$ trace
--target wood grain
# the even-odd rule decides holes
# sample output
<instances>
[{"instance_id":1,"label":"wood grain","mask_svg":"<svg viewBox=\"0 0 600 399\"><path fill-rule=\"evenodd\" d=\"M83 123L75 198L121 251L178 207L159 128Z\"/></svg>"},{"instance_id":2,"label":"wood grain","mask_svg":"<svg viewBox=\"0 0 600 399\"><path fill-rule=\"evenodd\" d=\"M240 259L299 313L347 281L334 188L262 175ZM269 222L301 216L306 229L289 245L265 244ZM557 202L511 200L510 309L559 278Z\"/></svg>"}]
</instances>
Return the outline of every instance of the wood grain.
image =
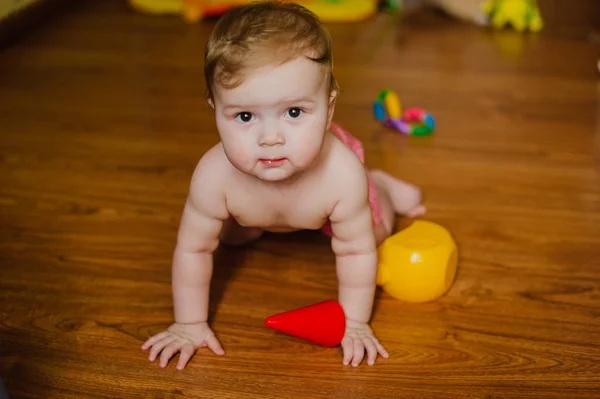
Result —
<instances>
[{"instance_id":1,"label":"wood grain","mask_svg":"<svg viewBox=\"0 0 600 399\"><path fill-rule=\"evenodd\" d=\"M418 399L599 398L600 392L600 117L596 45L587 39L597 27L598 3L591 0L571 5L554 1L541 2L548 27L536 36L487 31L426 12L403 22L383 15L363 23L330 25L335 44L336 72L342 88L335 119L365 142L368 166L382 168L423 187L430 219L450 229L460 247L460 266L455 284L447 295L429 304L406 304L379 292L372 324L392 355L374 366L342 367L340 349L321 348L263 327L265 316L337 296L333 258L327 238L317 232L269 235L247 248L221 247L217 253L212 305L213 325L228 354L219 358L201 350L183 372L151 364L139 348L146 338L172 322L170 261L183 202L195 162L218 138L209 108L205 104L201 70L203 47L214 21L186 27L178 18L142 16L116 1L81 2L0 55L0 374L12 398L405 398ZM385 86L398 91L404 104L425 107L436 117L440 129L430 137L408 139L378 125L371 116L371 99Z\"/></svg>"}]
</instances>

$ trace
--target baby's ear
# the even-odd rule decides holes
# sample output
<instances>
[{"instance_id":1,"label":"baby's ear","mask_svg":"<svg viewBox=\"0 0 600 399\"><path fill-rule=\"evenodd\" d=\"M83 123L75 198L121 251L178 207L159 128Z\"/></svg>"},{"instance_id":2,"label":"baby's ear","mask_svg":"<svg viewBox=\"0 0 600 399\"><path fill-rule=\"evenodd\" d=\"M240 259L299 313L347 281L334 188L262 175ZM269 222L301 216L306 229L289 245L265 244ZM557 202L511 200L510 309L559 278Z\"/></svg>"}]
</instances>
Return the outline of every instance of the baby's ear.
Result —
<instances>
[{"instance_id":1,"label":"baby's ear","mask_svg":"<svg viewBox=\"0 0 600 399\"><path fill-rule=\"evenodd\" d=\"M214 110L215 108L213 100L210 97L207 101L210 107Z\"/></svg>"},{"instance_id":2,"label":"baby's ear","mask_svg":"<svg viewBox=\"0 0 600 399\"><path fill-rule=\"evenodd\" d=\"M334 113L336 103L337 95L337 91L333 90L335 91L332 91L329 98L328 117L327 125L327 129L329 129Z\"/></svg>"},{"instance_id":3,"label":"baby's ear","mask_svg":"<svg viewBox=\"0 0 600 399\"><path fill-rule=\"evenodd\" d=\"M337 92L338 91L334 90L330 93L329 104L330 108L334 108L335 106L336 101L337 97Z\"/></svg>"}]
</instances>

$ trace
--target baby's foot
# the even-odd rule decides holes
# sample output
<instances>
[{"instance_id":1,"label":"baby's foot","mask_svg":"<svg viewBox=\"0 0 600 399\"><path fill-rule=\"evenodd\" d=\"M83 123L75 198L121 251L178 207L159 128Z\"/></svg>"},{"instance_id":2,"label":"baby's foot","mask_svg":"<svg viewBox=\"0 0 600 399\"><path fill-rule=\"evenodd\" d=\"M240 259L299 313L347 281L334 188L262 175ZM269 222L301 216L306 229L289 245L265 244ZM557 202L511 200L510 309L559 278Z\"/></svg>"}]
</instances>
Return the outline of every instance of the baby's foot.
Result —
<instances>
[{"instance_id":1,"label":"baby's foot","mask_svg":"<svg viewBox=\"0 0 600 399\"><path fill-rule=\"evenodd\" d=\"M389 197L395 212L400 215L412 218L421 216L426 213L426 208L421 203L421 193L418 187L395 178L385 172L378 170L371 170L370 175L375 185L385 189Z\"/></svg>"}]
</instances>

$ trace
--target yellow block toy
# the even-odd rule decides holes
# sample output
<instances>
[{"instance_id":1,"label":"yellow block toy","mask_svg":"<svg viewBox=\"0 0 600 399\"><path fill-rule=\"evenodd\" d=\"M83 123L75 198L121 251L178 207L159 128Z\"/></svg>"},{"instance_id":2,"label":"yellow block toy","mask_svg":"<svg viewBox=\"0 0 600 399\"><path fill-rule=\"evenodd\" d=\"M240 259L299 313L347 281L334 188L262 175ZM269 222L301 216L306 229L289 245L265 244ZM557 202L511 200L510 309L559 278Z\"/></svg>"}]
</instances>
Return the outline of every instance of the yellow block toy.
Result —
<instances>
[{"instance_id":1,"label":"yellow block toy","mask_svg":"<svg viewBox=\"0 0 600 399\"><path fill-rule=\"evenodd\" d=\"M433 300L443 295L451 286L455 277L458 260L458 252L456 244L449 232L439 225L428 221L417 220L407 228L387 238L379 247L379 266L377 278L377 283L386 292L397 299L409 302L425 302Z\"/></svg>"}]
</instances>

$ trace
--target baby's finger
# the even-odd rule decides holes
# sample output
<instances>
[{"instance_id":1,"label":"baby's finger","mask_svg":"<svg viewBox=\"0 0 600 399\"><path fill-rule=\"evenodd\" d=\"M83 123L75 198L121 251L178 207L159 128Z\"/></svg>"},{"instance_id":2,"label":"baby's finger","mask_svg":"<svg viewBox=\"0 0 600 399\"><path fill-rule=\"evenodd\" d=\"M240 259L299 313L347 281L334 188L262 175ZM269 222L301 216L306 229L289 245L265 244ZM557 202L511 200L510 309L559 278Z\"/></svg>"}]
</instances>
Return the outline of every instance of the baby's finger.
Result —
<instances>
[{"instance_id":1,"label":"baby's finger","mask_svg":"<svg viewBox=\"0 0 600 399\"><path fill-rule=\"evenodd\" d=\"M160 367L165 368L170 358L183 347L183 342L180 340L176 340L167 346L162 352L160 358Z\"/></svg>"},{"instance_id":2,"label":"baby's finger","mask_svg":"<svg viewBox=\"0 0 600 399\"><path fill-rule=\"evenodd\" d=\"M177 337L169 334L169 335L158 342L154 344L149 353L149 359L150 361L154 361L162 350L173 341L177 340Z\"/></svg>"},{"instance_id":3,"label":"baby's finger","mask_svg":"<svg viewBox=\"0 0 600 399\"><path fill-rule=\"evenodd\" d=\"M356 367L360 364L364 357L364 353L365 349L363 343L360 339L358 339L354 341L353 348L354 351L352 364L355 368Z\"/></svg>"},{"instance_id":4,"label":"baby's finger","mask_svg":"<svg viewBox=\"0 0 600 399\"><path fill-rule=\"evenodd\" d=\"M194 353L195 351L194 347L190 345L184 345L180 352L180 355L177 366L177 369L180 370L184 369L184 368Z\"/></svg>"},{"instance_id":5,"label":"baby's finger","mask_svg":"<svg viewBox=\"0 0 600 399\"><path fill-rule=\"evenodd\" d=\"M341 344L343 351L343 364L345 365L349 365L353 355L353 341L352 339L348 337L344 337L341 343Z\"/></svg>"},{"instance_id":6,"label":"baby's finger","mask_svg":"<svg viewBox=\"0 0 600 399\"><path fill-rule=\"evenodd\" d=\"M388 352L384 347L377 339L377 338L374 337L372 338L377 348L378 353L383 357L386 358L390 357Z\"/></svg>"},{"instance_id":7,"label":"baby's finger","mask_svg":"<svg viewBox=\"0 0 600 399\"><path fill-rule=\"evenodd\" d=\"M142 350L145 350L154 345L154 344L170 334L169 332L165 331L164 331L148 339L142 346Z\"/></svg>"},{"instance_id":8,"label":"baby's finger","mask_svg":"<svg viewBox=\"0 0 600 399\"><path fill-rule=\"evenodd\" d=\"M369 337L365 337L362 341L364 345L367 352L367 364L372 366L375 362L377 355L377 348L373 340Z\"/></svg>"},{"instance_id":9,"label":"baby's finger","mask_svg":"<svg viewBox=\"0 0 600 399\"><path fill-rule=\"evenodd\" d=\"M217 338L213 335L206 339L206 343L207 345L215 354L220 355L224 355L225 353L220 343Z\"/></svg>"}]
</instances>

